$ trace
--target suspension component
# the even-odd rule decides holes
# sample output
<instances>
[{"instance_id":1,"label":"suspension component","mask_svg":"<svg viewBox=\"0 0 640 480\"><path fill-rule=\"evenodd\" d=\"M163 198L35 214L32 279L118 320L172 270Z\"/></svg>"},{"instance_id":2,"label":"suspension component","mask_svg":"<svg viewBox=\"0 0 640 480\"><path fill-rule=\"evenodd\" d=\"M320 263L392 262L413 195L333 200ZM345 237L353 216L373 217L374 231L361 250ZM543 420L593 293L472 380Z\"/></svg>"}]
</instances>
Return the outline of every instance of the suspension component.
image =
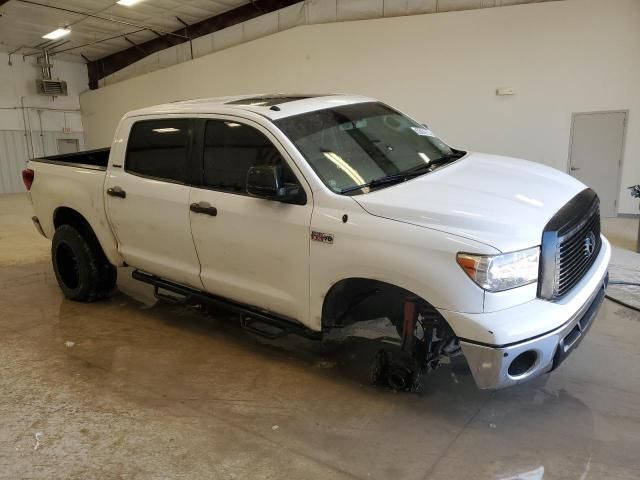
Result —
<instances>
[{"instance_id":1,"label":"suspension component","mask_svg":"<svg viewBox=\"0 0 640 480\"><path fill-rule=\"evenodd\" d=\"M460 353L460 348L456 337L441 315L432 307L416 297L405 297L403 311L400 351L393 352L384 350L378 350L373 363L370 376L372 384L388 386L395 390L406 391L415 391L419 389L419 379L421 374L434 370L439 367L441 358L454 356Z\"/></svg>"}]
</instances>

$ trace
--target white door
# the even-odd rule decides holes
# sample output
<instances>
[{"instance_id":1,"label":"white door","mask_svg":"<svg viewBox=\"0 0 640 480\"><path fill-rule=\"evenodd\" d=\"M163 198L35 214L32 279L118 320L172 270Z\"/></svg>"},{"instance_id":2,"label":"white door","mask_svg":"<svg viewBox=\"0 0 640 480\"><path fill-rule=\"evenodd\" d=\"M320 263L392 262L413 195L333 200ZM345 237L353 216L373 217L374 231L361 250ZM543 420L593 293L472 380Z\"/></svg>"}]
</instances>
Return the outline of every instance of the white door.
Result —
<instances>
[{"instance_id":1,"label":"white door","mask_svg":"<svg viewBox=\"0 0 640 480\"><path fill-rule=\"evenodd\" d=\"M310 190L305 192L305 204L289 204L246 195L246 180L249 166L282 165L286 182L302 184L293 172L295 168L275 138L263 127L243 121L207 120L205 128L203 152L202 187L192 189L190 202L200 207L191 212L191 227L201 265L201 279L206 291L269 311L305 323L308 317L309 301L309 233L312 205Z\"/></svg>"},{"instance_id":2,"label":"white door","mask_svg":"<svg viewBox=\"0 0 640 480\"><path fill-rule=\"evenodd\" d=\"M200 268L191 233L189 218L189 207L188 164L190 158L193 120L182 118L171 119L143 120L136 122L133 126L128 140L124 165L112 165L106 180L106 201L108 217L118 241L118 248L127 264L144 271L178 283L202 289L202 285L199 278Z\"/></svg>"},{"instance_id":3,"label":"white door","mask_svg":"<svg viewBox=\"0 0 640 480\"><path fill-rule=\"evenodd\" d=\"M600 199L601 216L606 217L613 217L617 215L617 201L619 193L620 172L626 123L626 112L595 112L593 113L577 113L573 115L569 167L571 175L575 177L596 191Z\"/></svg>"}]
</instances>

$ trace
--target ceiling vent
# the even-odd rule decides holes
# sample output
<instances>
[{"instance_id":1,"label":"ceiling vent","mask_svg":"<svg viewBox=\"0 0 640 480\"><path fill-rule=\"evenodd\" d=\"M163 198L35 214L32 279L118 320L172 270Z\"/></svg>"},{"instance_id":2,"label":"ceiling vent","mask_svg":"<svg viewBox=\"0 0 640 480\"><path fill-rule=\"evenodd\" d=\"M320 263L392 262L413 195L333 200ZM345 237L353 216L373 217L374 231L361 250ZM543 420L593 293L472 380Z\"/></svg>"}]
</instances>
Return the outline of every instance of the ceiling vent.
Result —
<instances>
[{"instance_id":1,"label":"ceiling vent","mask_svg":"<svg viewBox=\"0 0 640 480\"><path fill-rule=\"evenodd\" d=\"M39 94L49 96L67 96L67 84L65 81L57 80L48 80L44 79L42 80L38 79L36 82L36 87Z\"/></svg>"}]
</instances>

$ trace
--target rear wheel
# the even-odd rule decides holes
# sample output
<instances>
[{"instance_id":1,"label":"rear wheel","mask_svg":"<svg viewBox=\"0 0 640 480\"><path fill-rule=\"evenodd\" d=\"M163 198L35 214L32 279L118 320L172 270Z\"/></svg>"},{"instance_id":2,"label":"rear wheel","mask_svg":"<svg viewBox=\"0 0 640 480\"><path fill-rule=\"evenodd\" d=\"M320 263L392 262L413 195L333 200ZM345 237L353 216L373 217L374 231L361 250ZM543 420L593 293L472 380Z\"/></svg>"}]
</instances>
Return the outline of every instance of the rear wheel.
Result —
<instances>
[{"instance_id":1,"label":"rear wheel","mask_svg":"<svg viewBox=\"0 0 640 480\"><path fill-rule=\"evenodd\" d=\"M65 296L73 301L90 302L109 297L115 288L117 273L116 268L110 264L92 232L79 230L69 225L62 225L55 232L52 243L52 262L57 281Z\"/></svg>"}]
</instances>

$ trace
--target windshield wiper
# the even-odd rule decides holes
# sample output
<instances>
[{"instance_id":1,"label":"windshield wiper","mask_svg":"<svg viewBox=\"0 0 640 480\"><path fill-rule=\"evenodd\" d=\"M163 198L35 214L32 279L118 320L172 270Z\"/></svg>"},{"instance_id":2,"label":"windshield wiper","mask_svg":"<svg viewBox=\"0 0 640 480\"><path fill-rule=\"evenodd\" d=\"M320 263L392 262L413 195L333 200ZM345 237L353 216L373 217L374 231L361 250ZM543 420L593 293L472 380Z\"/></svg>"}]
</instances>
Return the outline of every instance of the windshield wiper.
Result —
<instances>
[{"instance_id":1,"label":"windshield wiper","mask_svg":"<svg viewBox=\"0 0 640 480\"><path fill-rule=\"evenodd\" d=\"M458 159L465 155L465 152L460 152L457 151L444 155L430 162L428 166L434 166L449 163Z\"/></svg>"},{"instance_id":2,"label":"windshield wiper","mask_svg":"<svg viewBox=\"0 0 640 480\"><path fill-rule=\"evenodd\" d=\"M374 187L386 184L402 182L410 178L421 175L428 172L434 167L452 162L464 156L466 152L458 150L453 150L452 153L446 154L436 159L432 160L428 163L420 164L405 171L395 174L380 177L364 184L345 188L340 191L341 194L369 187Z\"/></svg>"},{"instance_id":3,"label":"windshield wiper","mask_svg":"<svg viewBox=\"0 0 640 480\"><path fill-rule=\"evenodd\" d=\"M367 183L345 188L340 191L341 194L369 187L374 187L386 184L401 182L413 177L421 175L425 173L429 170L432 163L427 164L425 163L411 169L395 174L385 176L374 179Z\"/></svg>"}]
</instances>

